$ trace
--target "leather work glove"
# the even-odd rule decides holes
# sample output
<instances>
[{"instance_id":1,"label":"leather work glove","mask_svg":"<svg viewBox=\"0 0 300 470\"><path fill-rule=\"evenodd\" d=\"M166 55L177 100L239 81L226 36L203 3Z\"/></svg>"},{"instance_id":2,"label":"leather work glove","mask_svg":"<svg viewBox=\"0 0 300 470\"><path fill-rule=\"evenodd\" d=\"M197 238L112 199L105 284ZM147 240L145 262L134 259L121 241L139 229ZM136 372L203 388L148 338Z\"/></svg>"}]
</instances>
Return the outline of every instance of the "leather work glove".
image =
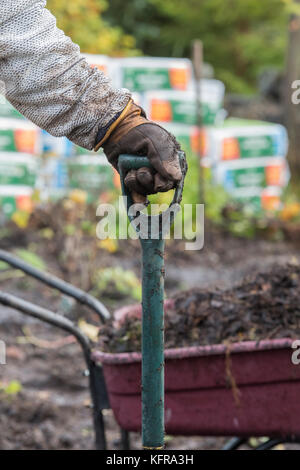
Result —
<instances>
[{"instance_id":1,"label":"leather work glove","mask_svg":"<svg viewBox=\"0 0 300 470\"><path fill-rule=\"evenodd\" d=\"M118 157L122 154L130 154L144 156L148 157L155 171L145 167L135 170L130 170L125 177L125 183L131 192L135 202L140 202L145 203L147 194L170 191L181 178L182 174L177 153L180 147L173 135L157 124L148 120L147 119L143 110L138 106L134 102L130 101L121 115L113 124L106 134L106 136L96 145L95 150L97 150L102 146L109 161L118 172Z\"/></svg>"}]
</instances>

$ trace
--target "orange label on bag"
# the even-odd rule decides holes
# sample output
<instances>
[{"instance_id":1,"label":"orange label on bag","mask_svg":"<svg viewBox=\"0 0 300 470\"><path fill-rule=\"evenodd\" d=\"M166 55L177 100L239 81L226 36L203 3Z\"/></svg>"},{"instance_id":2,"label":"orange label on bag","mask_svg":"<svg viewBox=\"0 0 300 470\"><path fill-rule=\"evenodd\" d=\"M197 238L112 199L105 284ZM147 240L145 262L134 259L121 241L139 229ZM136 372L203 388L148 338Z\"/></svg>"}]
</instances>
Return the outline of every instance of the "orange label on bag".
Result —
<instances>
[{"instance_id":1,"label":"orange label on bag","mask_svg":"<svg viewBox=\"0 0 300 470\"><path fill-rule=\"evenodd\" d=\"M266 167L266 181L268 186L277 186L281 184L281 177L283 169L283 165L271 165Z\"/></svg>"},{"instance_id":2,"label":"orange label on bag","mask_svg":"<svg viewBox=\"0 0 300 470\"><path fill-rule=\"evenodd\" d=\"M169 72L170 84L172 88L180 90L186 90L188 86L188 83L190 79L190 73L188 69L182 68L171 68Z\"/></svg>"},{"instance_id":3,"label":"orange label on bag","mask_svg":"<svg viewBox=\"0 0 300 470\"><path fill-rule=\"evenodd\" d=\"M207 139L206 132L202 129L200 130L196 128L193 132L191 136L191 147L192 151L196 153L200 153L201 157L207 155L208 148L207 143Z\"/></svg>"},{"instance_id":4,"label":"orange label on bag","mask_svg":"<svg viewBox=\"0 0 300 470\"><path fill-rule=\"evenodd\" d=\"M280 205L280 197L275 195L263 194L261 200L263 209L272 211L274 210L278 210Z\"/></svg>"},{"instance_id":5,"label":"orange label on bag","mask_svg":"<svg viewBox=\"0 0 300 470\"><path fill-rule=\"evenodd\" d=\"M237 139L235 138L225 138L223 141L223 147L222 160L227 160L225 161L239 159L240 157L240 152L239 143Z\"/></svg>"},{"instance_id":6,"label":"orange label on bag","mask_svg":"<svg viewBox=\"0 0 300 470\"><path fill-rule=\"evenodd\" d=\"M172 109L171 104L167 101L157 99L153 99L151 102L150 119L155 121L168 122L172 121Z\"/></svg>"},{"instance_id":7,"label":"orange label on bag","mask_svg":"<svg viewBox=\"0 0 300 470\"><path fill-rule=\"evenodd\" d=\"M15 132L15 144L17 152L33 154L36 152L36 144L37 140L38 132L37 130L29 130L17 129Z\"/></svg>"},{"instance_id":8,"label":"orange label on bag","mask_svg":"<svg viewBox=\"0 0 300 470\"><path fill-rule=\"evenodd\" d=\"M96 68L101 71L105 74L107 75L107 66L103 64L102 65L98 64L91 64L92 69L93 68Z\"/></svg>"},{"instance_id":9,"label":"orange label on bag","mask_svg":"<svg viewBox=\"0 0 300 470\"><path fill-rule=\"evenodd\" d=\"M26 212L31 213L33 209L33 202L31 197L26 195L22 196L18 196L16 199L16 205L18 210Z\"/></svg>"}]
</instances>

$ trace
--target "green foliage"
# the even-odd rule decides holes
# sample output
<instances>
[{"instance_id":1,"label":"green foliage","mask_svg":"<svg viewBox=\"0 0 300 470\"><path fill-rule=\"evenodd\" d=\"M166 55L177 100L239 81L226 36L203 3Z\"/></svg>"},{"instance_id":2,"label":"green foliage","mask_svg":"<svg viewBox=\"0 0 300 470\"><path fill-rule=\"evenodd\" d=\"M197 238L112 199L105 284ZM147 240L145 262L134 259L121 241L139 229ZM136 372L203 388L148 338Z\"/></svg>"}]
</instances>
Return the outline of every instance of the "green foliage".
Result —
<instances>
[{"instance_id":1,"label":"green foliage","mask_svg":"<svg viewBox=\"0 0 300 470\"><path fill-rule=\"evenodd\" d=\"M246 207L241 206L239 207L235 207L227 216L227 221L223 220L224 225L229 232L236 236L244 238L254 238L257 233L257 224L258 220L256 214L256 218L251 218L247 211Z\"/></svg>"},{"instance_id":2,"label":"green foliage","mask_svg":"<svg viewBox=\"0 0 300 470\"><path fill-rule=\"evenodd\" d=\"M85 233L90 235L94 235L94 234L96 230L95 224L92 221L88 220L83 220L81 223L81 230Z\"/></svg>"},{"instance_id":3,"label":"green foliage","mask_svg":"<svg viewBox=\"0 0 300 470\"><path fill-rule=\"evenodd\" d=\"M113 55L136 55L138 51L135 48L135 40L131 34L124 34L120 26L112 26L103 19L103 14L107 8L108 4L107 0L73 0L70 2L58 0L47 0L47 6L57 18L58 26L64 31L66 35L70 36L75 43L79 45L84 52L89 53Z\"/></svg>"},{"instance_id":4,"label":"green foliage","mask_svg":"<svg viewBox=\"0 0 300 470\"><path fill-rule=\"evenodd\" d=\"M0 271L3 271L9 268L9 266L6 262L2 261L0 261Z\"/></svg>"},{"instance_id":5,"label":"green foliage","mask_svg":"<svg viewBox=\"0 0 300 470\"><path fill-rule=\"evenodd\" d=\"M124 0L109 0L108 9L104 12L104 17L112 26L117 27L121 26L125 33L133 35L140 49L145 53L151 55L164 55L163 51L157 52L158 40L162 28L164 23L164 15L148 0L131 0L124 2Z\"/></svg>"},{"instance_id":6,"label":"green foliage","mask_svg":"<svg viewBox=\"0 0 300 470\"><path fill-rule=\"evenodd\" d=\"M8 385L4 385L0 383L0 392L4 393L4 395L11 396L17 395L22 389L22 386L20 382L16 380L12 380Z\"/></svg>"},{"instance_id":7,"label":"green foliage","mask_svg":"<svg viewBox=\"0 0 300 470\"><path fill-rule=\"evenodd\" d=\"M162 41L171 44L176 34L177 38L177 48L180 55L189 53L191 41L195 38L200 38L204 41L205 59L214 65L218 76L225 79L227 86L235 91L241 91L240 84L237 90L233 89L235 76L245 81L245 90L254 85L258 73L264 68L271 65L279 67L283 65L283 56L286 44L287 11L284 0L226 0L187 0L183 2L171 0L150 0L156 7L171 19L162 32ZM222 76L225 70L227 76Z\"/></svg>"},{"instance_id":8,"label":"green foliage","mask_svg":"<svg viewBox=\"0 0 300 470\"><path fill-rule=\"evenodd\" d=\"M299 17L300 13L300 7L299 0L283 0L286 5L286 7L289 13L291 14L298 15Z\"/></svg>"},{"instance_id":9,"label":"green foliage","mask_svg":"<svg viewBox=\"0 0 300 470\"><path fill-rule=\"evenodd\" d=\"M186 156L188 164L188 171L186 176L184 190L183 195L182 204L195 204L195 202L199 200L199 169L198 156L193 153L186 153Z\"/></svg>"},{"instance_id":10,"label":"green foliage","mask_svg":"<svg viewBox=\"0 0 300 470\"><path fill-rule=\"evenodd\" d=\"M299 179L292 176L292 178L288 185L285 189L283 195L283 201L284 203L288 203L298 201L296 202L300 201L300 188Z\"/></svg>"},{"instance_id":11,"label":"green foliage","mask_svg":"<svg viewBox=\"0 0 300 470\"><path fill-rule=\"evenodd\" d=\"M51 228L47 227L43 229L42 228L39 232L39 235L43 238L48 240L52 240L55 235L53 230Z\"/></svg>"},{"instance_id":12,"label":"green foliage","mask_svg":"<svg viewBox=\"0 0 300 470\"><path fill-rule=\"evenodd\" d=\"M64 228L63 230L65 234L65 235L70 236L75 236L77 230L77 226L74 224L67 224Z\"/></svg>"},{"instance_id":13,"label":"green foliage","mask_svg":"<svg viewBox=\"0 0 300 470\"><path fill-rule=\"evenodd\" d=\"M120 267L116 267L112 268L108 268L102 269L96 272L94 282L95 280L95 292L98 297L104 296L112 298L124 298L128 297L138 301L142 300L141 299L141 284L139 280L136 276L134 272L129 270L125 270Z\"/></svg>"},{"instance_id":14,"label":"green foliage","mask_svg":"<svg viewBox=\"0 0 300 470\"><path fill-rule=\"evenodd\" d=\"M38 269L42 270L46 270L46 265L42 258L37 255L31 251L30 250L22 249L17 249L16 251L15 249L15 254L24 261L29 264Z\"/></svg>"},{"instance_id":15,"label":"green foliage","mask_svg":"<svg viewBox=\"0 0 300 470\"><path fill-rule=\"evenodd\" d=\"M214 223L219 224L223 222L222 212L225 206L229 203L230 199L229 196L222 186L218 185L213 185L208 174L205 181L205 216Z\"/></svg>"},{"instance_id":16,"label":"green foliage","mask_svg":"<svg viewBox=\"0 0 300 470\"><path fill-rule=\"evenodd\" d=\"M204 44L205 61L211 63L215 68L217 77L224 81L228 89L235 92L244 93L252 92L256 84L257 75L267 67L283 68L284 63L284 55L287 37L287 20L293 4L292 0L165 0L133 0L126 2L119 0L111 0L105 18L123 28L125 32L133 34L137 41L137 45L146 55L161 56L189 57L191 53L191 43L193 39L200 38Z\"/></svg>"}]
</instances>

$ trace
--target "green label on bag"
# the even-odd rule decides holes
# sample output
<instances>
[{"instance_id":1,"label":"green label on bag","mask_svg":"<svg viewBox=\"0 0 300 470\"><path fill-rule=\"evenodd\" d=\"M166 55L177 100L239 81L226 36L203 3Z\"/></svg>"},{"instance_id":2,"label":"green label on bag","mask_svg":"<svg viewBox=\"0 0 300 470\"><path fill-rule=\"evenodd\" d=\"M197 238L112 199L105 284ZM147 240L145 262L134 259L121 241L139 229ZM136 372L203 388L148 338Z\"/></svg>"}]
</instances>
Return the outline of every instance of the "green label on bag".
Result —
<instances>
[{"instance_id":1,"label":"green label on bag","mask_svg":"<svg viewBox=\"0 0 300 470\"><path fill-rule=\"evenodd\" d=\"M175 122L182 123L190 125L197 125L197 111L196 102L190 101L170 100L172 111L172 121ZM215 109L207 103L202 103L201 107L202 121L203 125L211 125L215 123L216 115L219 109Z\"/></svg>"},{"instance_id":2,"label":"green label on bag","mask_svg":"<svg viewBox=\"0 0 300 470\"><path fill-rule=\"evenodd\" d=\"M123 81L122 86L134 92L141 92L153 90L157 89L162 90L168 90L172 89L170 81L168 69L160 68L139 68L123 67Z\"/></svg>"},{"instance_id":3,"label":"green label on bag","mask_svg":"<svg viewBox=\"0 0 300 470\"><path fill-rule=\"evenodd\" d=\"M258 136L252 136L238 137L238 139L240 150L240 154L241 158L247 158L258 157L271 156L276 154L276 145L272 137L267 135L262 135Z\"/></svg>"},{"instance_id":4,"label":"green label on bag","mask_svg":"<svg viewBox=\"0 0 300 470\"><path fill-rule=\"evenodd\" d=\"M37 169L25 163L12 163L14 162L9 163L0 161L0 185L17 185L28 186L33 187L35 184L37 176Z\"/></svg>"},{"instance_id":5,"label":"green label on bag","mask_svg":"<svg viewBox=\"0 0 300 470\"><path fill-rule=\"evenodd\" d=\"M3 118L10 118L25 119L9 102L0 100L0 117Z\"/></svg>"},{"instance_id":6,"label":"green label on bag","mask_svg":"<svg viewBox=\"0 0 300 470\"><path fill-rule=\"evenodd\" d=\"M91 151L89 151L86 149L82 147L76 145L75 147L74 145L74 156L75 156L92 155L90 156L95 157L95 152Z\"/></svg>"},{"instance_id":7,"label":"green label on bag","mask_svg":"<svg viewBox=\"0 0 300 470\"><path fill-rule=\"evenodd\" d=\"M109 165L97 164L85 164L78 162L68 162L68 166L69 184L71 188L78 188L86 191L89 193L93 192L99 195L101 192L114 189L114 184L113 180L114 176L113 169Z\"/></svg>"},{"instance_id":8,"label":"green label on bag","mask_svg":"<svg viewBox=\"0 0 300 470\"><path fill-rule=\"evenodd\" d=\"M0 151L11 151L16 152L17 150L15 141L14 132L12 129L4 130L0 130Z\"/></svg>"},{"instance_id":9,"label":"green label on bag","mask_svg":"<svg viewBox=\"0 0 300 470\"><path fill-rule=\"evenodd\" d=\"M0 199L0 210L6 217L10 218L16 211L17 210L16 197L12 196L1 196Z\"/></svg>"},{"instance_id":10,"label":"green label on bag","mask_svg":"<svg viewBox=\"0 0 300 470\"><path fill-rule=\"evenodd\" d=\"M252 168L248 168L227 170L225 178L225 188L229 190L235 188L243 188L252 187L263 188L267 186L266 180L265 169L264 167L256 167Z\"/></svg>"}]
</instances>

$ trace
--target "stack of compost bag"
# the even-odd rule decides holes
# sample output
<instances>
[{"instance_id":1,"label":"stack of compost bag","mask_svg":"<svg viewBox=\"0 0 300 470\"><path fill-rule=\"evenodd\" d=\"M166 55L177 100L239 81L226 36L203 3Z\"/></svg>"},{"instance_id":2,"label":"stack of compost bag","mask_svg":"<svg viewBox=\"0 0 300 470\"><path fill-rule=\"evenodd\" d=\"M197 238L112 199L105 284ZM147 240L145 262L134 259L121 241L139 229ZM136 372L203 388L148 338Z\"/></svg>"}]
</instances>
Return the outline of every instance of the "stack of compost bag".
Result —
<instances>
[{"instance_id":1,"label":"stack of compost bag","mask_svg":"<svg viewBox=\"0 0 300 470\"><path fill-rule=\"evenodd\" d=\"M113 64L114 84L120 88L126 88L134 92L144 93L151 90L178 90L183 91L188 89L191 79L191 64L188 59L184 59L145 57L139 57L135 58L116 59Z\"/></svg>"},{"instance_id":2,"label":"stack of compost bag","mask_svg":"<svg viewBox=\"0 0 300 470\"><path fill-rule=\"evenodd\" d=\"M100 196L115 190L119 185L119 177L117 173L108 162L105 155L101 150L96 153L87 151L81 147L75 146L74 149L74 155L68 159L67 164L69 190L80 189L86 193L90 202L98 200Z\"/></svg>"},{"instance_id":3,"label":"stack of compost bag","mask_svg":"<svg viewBox=\"0 0 300 470\"><path fill-rule=\"evenodd\" d=\"M2 219L10 217L18 211L30 212L32 209L32 195L37 183L40 166L41 142L41 133L38 127L26 120L1 96L0 99L0 211Z\"/></svg>"},{"instance_id":4,"label":"stack of compost bag","mask_svg":"<svg viewBox=\"0 0 300 470\"><path fill-rule=\"evenodd\" d=\"M197 104L195 98L195 90L183 91L184 92L172 90L170 91L161 91L149 92L146 94L144 106L149 118L156 121L165 122L171 122L192 125L197 125ZM218 80L212 79L203 79L200 86L201 108L201 120L203 126L209 126L214 125L221 120L223 121L223 112L222 107L224 98L225 88L224 84Z\"/></svg>"},{"instance_id":5,"label":"stack of compost bag","mask_svg":"<svg viewBox=\"0 0 300 470\"><path fill-rule=\"evenodd\" d=\"M43 166L41 171L42 189L42 198L45 200L52 199L56 199L66 196L68 189L68 184L67 161L74 153L74 144L64 137L59 137L61 138L54 137L45 131L42 131Z\"/></svg>"},{"instance_id":6,"label":"stack of compost bag","mask_svg":"<svg viewBox=\"0 0 300 470\"><path fill-rule=\"evenodd\" d=\"M197 112L195 100L195 86L191 61L186 59L143 57L137 58L117 59L110 69L114 77L113 82L115 86L129 88L133 93L133 97L146 111L148 118L159 123L175 135L188 156L194 153L199 140L199 133L195 125L197 121ZM223 104L225 88L222 82L209 78L205 78L200 83L203 122L204 126L211 125L224 120ZM212 73L211 67L204 63L204 76L211 77Z\"/></svg>"},{"instance_id":7,"label":"stack of compost bag","mask_svg":"<svg viewBox=\"0 0 300 470\"><path fill-rule=\"evenodd\" d=\"M66 196L75 189L79 189L85 192L89 201L96 201L102 193L115 189L117 181L114 171L101 150L96 153L87 150L75 145L65 138L57 138L53 137L47 133L43 131L43 147L44 163L42 171L43 187L43 191L44 199L58 199Z\"/></svg>"},{"instance_id":8,"label":"stack of compost bag","mask_svg":"<svg viewBox=\"0 0 300 470\"><path fill-rule=\"evenodd\" d=\"M209 156L205 156L205 151L206 144L205 139L206 133L202 131L207 128L223 122L225 117L225 113L223 109L223 104L225 92L225 86L221 81L213 79L203 79L200 84L201 114L202 129L201 132L201 140L199 134L199 128L196 126L197 122L197 105L195 97L195 86L194 81L190 83L187 91L168 90L147 92L144 99L144 107L149 118L159 123L175 136L186 153L188 157L195 156L201 142L201 153L204 157L202 161L203 166L210 167L211 163Z\"/></svg>"},{"instance_id":9,"label":"stack of compost bag","mask_svg":"<svg viewBox=\"0 0 300 470\"><path fill-rule=\"evenodd\" d=\"M288 147L288 139L286 130L282 125L259 121L230 118L226 120L222 125L205 128L206 154L212 163L212 174L214 182L221 185L237 200L250 204L257 209L273 210L279 208L282 192L288 183L290 175L286 158Z\"/></svg>"}]
</instances>

